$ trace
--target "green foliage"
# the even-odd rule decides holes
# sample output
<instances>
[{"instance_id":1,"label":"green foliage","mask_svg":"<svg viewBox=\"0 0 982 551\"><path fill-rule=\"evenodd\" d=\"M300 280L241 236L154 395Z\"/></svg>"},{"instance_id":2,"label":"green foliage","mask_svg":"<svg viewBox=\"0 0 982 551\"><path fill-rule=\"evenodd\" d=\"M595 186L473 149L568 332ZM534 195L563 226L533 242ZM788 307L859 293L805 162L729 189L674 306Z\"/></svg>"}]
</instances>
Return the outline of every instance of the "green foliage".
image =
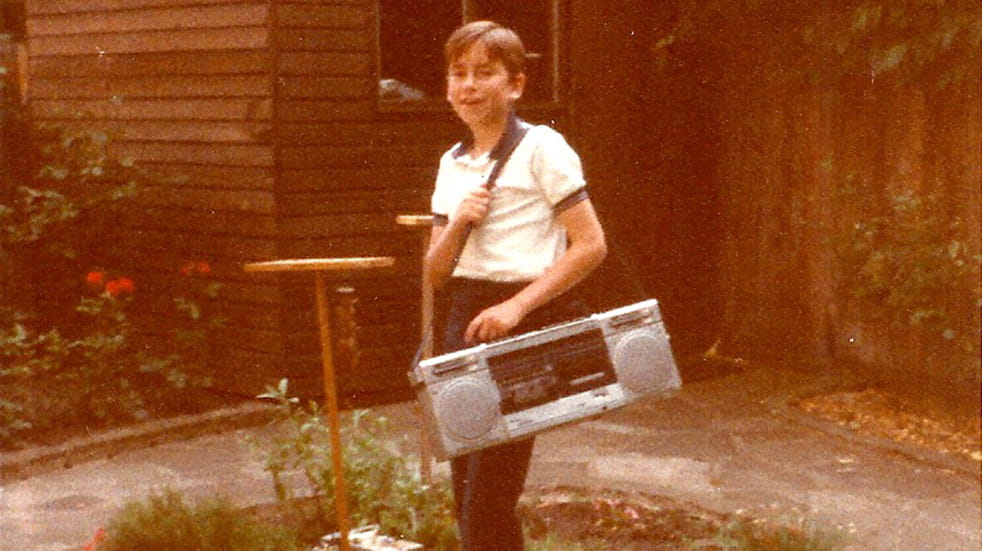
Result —
<instances>
[{"instance_id":1,"label":"green foliage","mask_svg":"<svg viewBox=\"0 0 982 551\"><path fill-rule=\"evenodd\" d=\"M560 536L553 534L547 534L542 539L533 539L526 537L527 546L530 551L604 551L609 549L613 551L611 547L599 541L591 541L585 542L575 541L570 541Z\"/></svg>"},{"instance_id":2,"label":"green foliage","mask_svg":"<svg viewBox=\"0 0 982 551\"><path fill-rule=\"evenodd\" d=\"M907 193L891 196L888 211L878 215L874 205L862 210L864 217L854 221L838 247L842 262L842 285L872 319L897 327L917 327L965 352L978 353L978 330L965 315L967 302L978 307L980 298L979 279L979 256L967 248L967 232L972 231L961 217L947 214L939 191L928 189L918 194ZM848 187L844 199L859 205L869 204L868 190Z\"/></svg>"},{"instance_id":3,"label":"green foliage","mask_svg":"<svg viewBox=\"0 0 982 551\"><path fill-rule=\"evenodd\" d=\"M126 314L135 297L111 284L127 289L128 278L117 278L106 283L106 289L81 298L75 309L84 321L74 330L65 332L55 327L43 333L34 332L24 323L15 320L9 327L0 326L0 389L4 389L4 399L0 404L0 447L12 447L20 442L19 434L31 429L42 431L58 426L69 416L76 421L98 425L114 419L143 419L149 416L148 404L162 402L169 396L193 383L199 386L209 386L210 379L199 374L204 373L206 333L223 322L219 316L205 317L196 306L197 316L187 315L193 325L172 328L165 338L167 352L160 355ZM174 300L185 306L193 303L191 299L182 297ZM213 289L213 284L206 284L206 293ZM48 393L37 394L43 389L50 389Z\"/></svg>"},{"instance_id":4,"label":"green foliage","mask_svg":"<svg viewBox=\"0 0 982 551\"><path fill-rule=\"evenodd\" d=\"M282 529L270 527L259 523L245 513L234 508L223 499L214 498L190 506L175 492L169 491L152 497L145 501L129 503L117 514L105 531L105 537L95 546L98 551L297 551L301 548L294 535Z\"/></svg>"},{"instance_id":5,"label":"green foliage","mask_svg":"<svg viewBox=\"0 0 982 551\"><path fill-rule=\"evenodd\" d=\"M652 46L659 64L664 67L667 56L673 48L686 44L708 44L733 50L756 47L746 42L769 36L773 39L772 45L789 54L811 68L800 73L804 77L829 83L839 79L857 77L871 81L887 80L895 86L922 79L943 87L955 81L973 82L979 72L974 60L978 53L982 29L978 22L977 3L960 0L866 0L828 5L807 0L691 0L680 3L675 24L664 29Z\"/></svg>"},{"instance_id":6,"label":"green foliage","mask_svg":"<svg viewBox=\"0 0 982 551\"><path fill-rule=\"evenodd\" d=\"M443 480L425 484L416 469L412 468L406 456L387 446L385 419L360 411L350 415L342 429L342 438L345 478L348 488L350 516L354 525L379 525L383 534L422 543L426 549L434 551L451 551L457 544L452 512L453 506L448 484ZM277 406L282 427L270 444L264 445L254 441L254 445L262 451L266 469L272 476L274 488L279 499L285 504L297 503L298 490L290 485L290 473L301 472L306 484L304 494L315 496L314 514L298 509L296 514L305 518L304 525L316 532L305 536L315 536L336 530L333 522L336 504L329 430L325 415L316 404L310 403L307 408L301 407L297 398L288 396L288 383L284 378L277 387L269 389L260 397L274 402Z\"/></svg>"},{"instance_id":7,"label":"green foliage","mask_svg":"<svg viewBox=\"0 0 982 551\"><path fill-rule=\"evenodd\" d=\"M766 523L744 520L724 526L716 537L711 548L721 551L836 551L843 548L842 537L837 533L822 531L806 525L786 526L773 526ZM703 548L690 545L690 549Z\"/></svg>"},{"instance_id":8,"label":"green foliage","mask_svg":"<svg viewBox=\"0 0 982 551\"><path fill-rule=\"evenodd\" d=\"M109 152L110 138L103 132L65 128L40 131L39 157L35 177L11 189L0 189L0 334L0 448L16 447L31 433L39 434L64 426L67 419L80 426L94 427L150 416L150 404L159 404L192 384L206 386L207 334L223 323L223 317L214 311L219 286L207 277L211 269L206 262L193 262L180 269L185 289L178 298L155 302L148 289L118 269L106 268L134 256L122 217L136 207L133 201L142 185L154 180L128 161L115 159ZM153 313L152 317L135 312L140 306Z\"/></svg>"},{"instance_id":9,"label":"green foliage","mask_svg":"<svg viewBox=\"0 0 982 551\"><path fill-rule=\"evenodd\" d=\"M953 56L978 50L980 35L977 8L959 0L913 0L901 1L867 0L852 7L847 18L829 43L837 52L844 71L875 76L897 73L900 81L919 78L943 76L942 84L951 79L963 79L969 75L968 68L956 63L951 63ZM814 36L815 40L827 41L828 37ZM939 75L939 68L947 72Z\"/></svg>"},{"instance_id":10,"label":"green foliage","mask_svg":"<svg viewBox=\"0 0 982 551\"><path fill-rule=\"evenodd\" d=\"M77 247L84 243L71 235L80 233L91 238L94 230L106 232L102 237L111 237L116 216L137 194L139 182L148 180L150 176L136 168L130 160L118 160L108 152L111 140L108 134L92 130L62 128L58 129L48 128L39 133L39 166L32 181L16 187L15 194L7 200L0 210L0 244L9 249L43 240L44 252L75 259L84 252ZM72 224L80 221L97 226L94 228L80 228Z\"/></svg>"}]
</instances>

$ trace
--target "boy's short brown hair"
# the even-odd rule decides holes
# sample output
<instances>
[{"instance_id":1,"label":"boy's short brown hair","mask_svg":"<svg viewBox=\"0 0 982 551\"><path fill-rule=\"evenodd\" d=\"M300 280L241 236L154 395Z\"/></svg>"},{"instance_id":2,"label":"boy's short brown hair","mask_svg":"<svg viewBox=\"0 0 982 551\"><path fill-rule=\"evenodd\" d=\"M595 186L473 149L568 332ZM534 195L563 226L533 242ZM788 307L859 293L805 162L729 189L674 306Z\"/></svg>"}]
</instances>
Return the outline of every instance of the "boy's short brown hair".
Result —
<instances>
[{"instance_id":1,"label":"boy's short brown hair","mask_svg":"<svg viewBox=\"0 0 982 551\"><path fill-rule=\"evenodd\" d=\"M448 67L461 56L468 47L477 42L484 43L492 59L500 60L512 78L525 72L526 53L522 41L515 31L492 21L474 21L459 28L448 38L444 50L446 62Z\"/></svg>"}]
</instances>

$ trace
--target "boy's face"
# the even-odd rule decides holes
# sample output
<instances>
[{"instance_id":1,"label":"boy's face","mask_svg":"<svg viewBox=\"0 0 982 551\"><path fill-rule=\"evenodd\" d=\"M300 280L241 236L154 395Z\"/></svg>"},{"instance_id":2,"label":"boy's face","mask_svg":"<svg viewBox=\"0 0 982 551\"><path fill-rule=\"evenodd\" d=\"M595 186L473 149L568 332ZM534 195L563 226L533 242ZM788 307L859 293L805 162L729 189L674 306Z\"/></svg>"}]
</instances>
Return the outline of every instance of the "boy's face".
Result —
<instances>
[{"instance_id":1,"label":"boy's face","mask_svg":"<svg viewBox=\"0 0 982 551\"><path fill-rule=\"evenodd\" d=\"M514 102L521 97L525 81L524 74L510 75L501 60L491 58L485 44L481 42L475 42L466 48L460 57L451 63L448 69L448 79L447 98L459 118L473 130L482 126L500 123L506 119Z\"/></svg>"}]
</instances>

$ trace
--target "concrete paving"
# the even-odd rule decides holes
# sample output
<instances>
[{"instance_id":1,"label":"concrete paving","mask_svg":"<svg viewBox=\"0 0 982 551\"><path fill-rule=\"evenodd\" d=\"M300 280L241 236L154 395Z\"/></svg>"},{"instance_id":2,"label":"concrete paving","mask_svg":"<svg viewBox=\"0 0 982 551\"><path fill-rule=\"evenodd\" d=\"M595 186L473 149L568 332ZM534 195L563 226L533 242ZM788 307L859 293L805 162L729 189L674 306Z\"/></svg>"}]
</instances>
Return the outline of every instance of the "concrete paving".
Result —
<instances>
[{"instance_id":1,"label":"concrete paving","mask_svg":"<svg viewBox=\"0 0 982 551\"><path fill-rule=\"evenodd\" d=\"M982 547L979 464L896 443L862 437L799 412L788 404L794 397L833 388L835 377L757 369L686 384L682 393L668 400L645 401L595 419L539 435L528 483L529 488L563 486L639 491L665 496L711 510L839 529L846 535L849 551L976 551ZM169 488L192 498L221 494L241 507L275 501L271 482L256 453L245 444L246 437L267 438L275 428L260 422L269 411L251 405L237 410L127 431L52 450L35 450L0 456L0 551L75 551L126 502ZM411 404L397 404L377 409L391 421L396 433L414 441L417 423ZM439 464L435 472L445 474L445 464Z\"/></svg>"}]
</instances>

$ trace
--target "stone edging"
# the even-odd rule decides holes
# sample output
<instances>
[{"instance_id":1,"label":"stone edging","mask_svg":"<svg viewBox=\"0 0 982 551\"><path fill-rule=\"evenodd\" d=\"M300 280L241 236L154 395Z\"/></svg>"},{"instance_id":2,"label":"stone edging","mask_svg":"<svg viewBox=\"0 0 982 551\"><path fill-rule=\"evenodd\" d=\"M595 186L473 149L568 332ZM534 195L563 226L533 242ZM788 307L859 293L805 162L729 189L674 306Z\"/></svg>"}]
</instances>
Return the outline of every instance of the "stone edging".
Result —
<instances>
[{"instance_id":1,"label":"stone edging","mask_svg":"<svg viewBox=\"0 0 982 551\"><path fill-rule=\"evenodd\" d=\"M12 452L0 453L0 483L23 479L52 470L65 469L84 462L112 457L123 451L153 446L161 443L187 439L210 433L252 426L273 420L275 416L275 410L272 406L258 402L248 402L238 406L144 423L134 426L108 431L91 436L73 438L59 445L38 447Z\"/></svg>"}]
</instances>

